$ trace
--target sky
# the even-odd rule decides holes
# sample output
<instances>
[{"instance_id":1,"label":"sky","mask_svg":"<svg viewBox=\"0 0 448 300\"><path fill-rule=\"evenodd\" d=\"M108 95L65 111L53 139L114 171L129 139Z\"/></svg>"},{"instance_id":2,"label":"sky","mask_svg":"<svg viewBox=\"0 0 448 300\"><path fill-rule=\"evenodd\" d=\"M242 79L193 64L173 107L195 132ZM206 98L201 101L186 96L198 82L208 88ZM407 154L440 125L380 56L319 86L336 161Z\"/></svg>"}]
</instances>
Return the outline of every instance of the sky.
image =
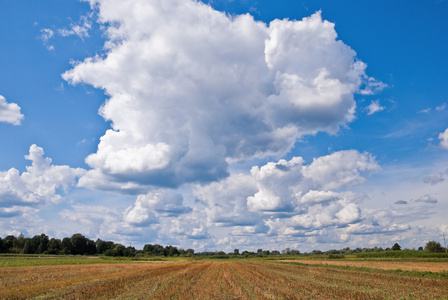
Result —
<instances>
[{"instance_id":1,"label":"sky","mask_svg":"<svg viewBox=\"0 0 448 300\"><path fill-rule=\"evenodd\" d=\"M0 8L0 236L46 234L60 239L79 232L92 239L110 240L141 249L146 243L168 245L200 251L267 250L297 249L302 252L359 247L391 247L396 241L404 248L418 248L431 240L442 241L442 234L448 235L448 55L448 0L383 1L265 0L150 0L116 1L2 0Z\"/></svg>"}]
</instances>

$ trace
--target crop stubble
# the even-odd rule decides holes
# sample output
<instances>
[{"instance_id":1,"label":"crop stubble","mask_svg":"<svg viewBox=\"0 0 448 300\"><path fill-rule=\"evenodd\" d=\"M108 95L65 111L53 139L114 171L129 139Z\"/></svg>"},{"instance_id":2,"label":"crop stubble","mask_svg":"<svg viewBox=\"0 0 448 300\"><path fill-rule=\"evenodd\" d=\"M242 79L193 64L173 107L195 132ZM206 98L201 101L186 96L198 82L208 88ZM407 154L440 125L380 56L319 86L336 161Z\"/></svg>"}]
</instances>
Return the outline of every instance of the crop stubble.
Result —
<instances>
[{"instance_id":1,"label":"crop stubble","mask_svg":"<svg viewBox=\"0 0 448 300\"><path fill-rule=\"evenodd\" d=\"M197 261L199 262L109 264L58 266L0 268L0 295L2 299L161 299L336 299L398 299L402 298L431 299L444 299L448 297L448 281L443 279L431 279L385 273L366 272L353 270L345 270L308 266L250 261Z\"/></svg>"}]
</instances>

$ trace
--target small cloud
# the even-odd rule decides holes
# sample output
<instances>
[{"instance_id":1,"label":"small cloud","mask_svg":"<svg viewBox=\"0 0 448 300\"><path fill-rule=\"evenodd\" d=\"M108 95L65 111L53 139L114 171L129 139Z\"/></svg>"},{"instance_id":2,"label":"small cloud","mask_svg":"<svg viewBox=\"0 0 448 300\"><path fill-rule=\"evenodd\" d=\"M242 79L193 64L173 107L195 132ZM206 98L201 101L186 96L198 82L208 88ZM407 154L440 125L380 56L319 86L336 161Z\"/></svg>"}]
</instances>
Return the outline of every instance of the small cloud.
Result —
<instances>
[{"instance_id":1,"label":"small cloud","mask_svg":"<svg viewBox=\"0 0 448 300\"><path fill-rule=\"evenodd\" d=\"M415 200L415 202L418 202L431 204L435 204L439 201L437 199L429 195L425 195L425 196L418 198L420 199Z\"/></svg>"},{"instance_id":2,"label":"small cloud","mask_svg":"<svg viewBox=\"0 0 448 300\"><path fill-rule=\"evenodd\" d=\"M448 175L448 169L444 172L437 173L435 174L431 174L424 178L423 181L423 182L428 183L432 185L434 185L441 182L445 180L447 175Z\"/></svg>"},{"instance_id":3,"label":"small cloud","mask_svg":"<svg viewBox=\"0 0 448 300\"><path fill-rule=\"evenodd\" d=\"M421 110L417 113L429 113L431 110L431 108L427 108L425 109Z\"/></svg>"},{"instance_id":4,"label":"small cloud","mask_svg":"<svg viewBox=\"0 0 448 300\"><path fill-rule=\"evenodd\" d=\"M377 81L375 78L366 76L366 81L365 79L364 85L359 91L360 94L365 95L372 95L377 93L381 91L385 88L389 86L388 85L380 81Z\"/></svg>"},{"instance_id":5,"label":"small cloud","mask_svg":"<svg viewBox=\"0 0 448 300\"><path fill-rule=\"evenodd\" d=\"M441 105L436 107L436 110L439 111L446 110L444 109L448 106L446 105L448 104L444 103Z\"/></svg>"},{"instance_id":6,"label":"small cloud","mask_svg":"<svg viewBox=\"0 0 448 300\"><path fill-rule=\"evenodd\" d=\"M379 100L374 100L376 101L372 101L370 105L366 108L367 112L367 115L371 115L377 112L383 111L386 108L379 104Z\"/></svg>"},{"instance_id":7,"label":"small cloud","mask_svg":"<svg viewBox=\"0 0 448 300\"><path fill-rule=\"evenodd\" d=\"M54 46L53 45L49 45L49 41L54 37L54 31L48 28L44 28L40 30L41 34L40 38L42 41L44 46L50 51L54 50Z\"/></svg>"},{"instance_id":8,"label":"small cloud","mask_svg":"<svg viewBox=\"0 0 448 300\"><path fill-rule=\"evenodd\" d=\"M4 122L9 123L15 125L21 125L21 120L25 117L20 113L21 108L15 103L8 103L4 97L0 95L0 122Z\"/></svg>"},{"instance_id":9,"label":"small cloud","mask_svg":"<svg viewBox=\"0 0 448 300\"><path fill-rule=\"evenodd\" d=\"M440 145L443 148L448 150L448 130L447 128L444 132L439 134L438 138L441 140Z\"/></svg>"},{"instance_id":10,"label":"small cloud","mask_svg":"<svg viewBox=\"0 0 448 300\"><path fill-rule=\"evenodd\" d=\"M408 204L408 202L403 200L398 200L400 201L396 201L395 204L400 205L404 205Z\"/></svg>"},{"instance_id":11,"label":"small cloud","mask_svg":"<svg viewBox=\"0 0 448 300\"><path fill-rule=\"evenodd\" d=\"M88 16L82 16L79 22L77 23L72 22L69 29L65 28L61 29L58 30L58 32L61 36L66 37L70 36L75 35L82 39L89 37L89 31L92 27L92 23Z\"/></svg>"}]
</instances>

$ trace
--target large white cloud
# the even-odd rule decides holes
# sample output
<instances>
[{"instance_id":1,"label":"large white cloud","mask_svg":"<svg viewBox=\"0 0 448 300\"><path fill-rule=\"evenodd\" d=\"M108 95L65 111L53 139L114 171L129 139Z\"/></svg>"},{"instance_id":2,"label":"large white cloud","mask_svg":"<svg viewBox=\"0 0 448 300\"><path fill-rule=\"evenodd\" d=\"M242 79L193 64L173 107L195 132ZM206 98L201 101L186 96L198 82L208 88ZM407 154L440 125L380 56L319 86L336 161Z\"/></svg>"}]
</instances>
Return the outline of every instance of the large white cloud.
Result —
<instances>
[{"instance_id":1,"label":"large white cloud","mask_svg":"<svg viewBox=\"0 0 448 300\"><path fill-rule=\"evenodd\" d=\"M65 165L51 165L52 159L43 157L44 153L42 148L32 144L29 151L29 155L24 156L33 163L25 168L28 170L21 174L17 169L13 168L7 171L0 172L0 208L13 208L19 206L34 206L46 203L58 203L62 198L60 193L66 190L76 182L76 178L81 176L85 173L85 169L75 168L71 168Z\"/></svg>"},{"instance_id":2,"label":"large white cloud","mask_svg":"<svg viewBox=\"0 0 448 300\"><path fill-rule=\"evenodd\" d=\"M0 122L4 122L9 123L15 125L21 125L21 120L25 117L21 113L21 108L15 103L8 103L4 97L0 95Z\"/></svg>"},{"instance_id":3,"label":"large white cloud","mask_svg":"<svg viewBox=\"0 0 448 300\"><path fill-rule=\"evenodd\" d=\"M255 21L250 15L230 16L215 10L199 1L183 0L137 0L119 4L108 0L91 0L91 4L98 7L99 21L107 25L106 55L88 58L62 75L71 84L84 83L103 89L109 98L101 108L99 113L113 125L101 139L97 151L85 159L93 169L80 181L80 185L93 188L141 191L151 185L175 187L187 182L212 182L228 176L228 164L234 161L288 153L298 137L320 131L334 133L353 120L356 105L353 96L367 81L372 82L365 74L366 65L355 58L356 53L341 41L337 40L334 24L322 20L319 12L300 21L276 20L269 25Z\"/></svg>"}]
</instances>

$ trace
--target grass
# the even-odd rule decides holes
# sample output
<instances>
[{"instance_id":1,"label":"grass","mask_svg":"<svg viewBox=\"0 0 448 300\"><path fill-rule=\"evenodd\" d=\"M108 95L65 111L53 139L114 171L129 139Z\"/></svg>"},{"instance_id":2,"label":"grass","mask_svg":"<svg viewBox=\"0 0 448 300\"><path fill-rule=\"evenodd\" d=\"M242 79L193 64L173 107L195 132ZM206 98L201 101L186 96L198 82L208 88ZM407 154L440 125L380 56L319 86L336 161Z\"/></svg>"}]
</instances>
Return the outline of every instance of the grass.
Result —
<instances>
[{"instance_id":1,"label":"grass","mask_svg":"<svg viewBox=\"0 0 448 300\"><path fill-rule=\"evenodd\" d=\"M70 255L66 256L58 255L37 255L3 254L0 257L0 268L9 267L43 266L52 265L72 265L95 264L125 263L160 261L185 261L192 260L192 258L184 257L175 257L171 258L159 257L147 257L135 258L119 257L97 256L92 256Z\"/></svg>"},{"instance_id":2,"label":"grass","mask_svg":"<svg viewBox=\"0 0 448 300\"><path fill-rule=\"evenodd\" d=\"M69 263L76 261L81 263L74 265L47 265L20 267L8 267L0 268L0 298L5 299L181 299L445 299L448 295L448 282L446 277L433 277L427 272L423 277L421 273L391 271L385 271L367 268L345 267L335 267L323 265L309 265L297 262L275 263L268 260L200 260L194 261L168 260L164 261L134 260L129 261L104 257L95 259L75 256L62 259ZM22 257L21 261L59 261L53 257L44 257ZM15 259L2 256L1 260Z\"/></svg>"}]
</instances>

